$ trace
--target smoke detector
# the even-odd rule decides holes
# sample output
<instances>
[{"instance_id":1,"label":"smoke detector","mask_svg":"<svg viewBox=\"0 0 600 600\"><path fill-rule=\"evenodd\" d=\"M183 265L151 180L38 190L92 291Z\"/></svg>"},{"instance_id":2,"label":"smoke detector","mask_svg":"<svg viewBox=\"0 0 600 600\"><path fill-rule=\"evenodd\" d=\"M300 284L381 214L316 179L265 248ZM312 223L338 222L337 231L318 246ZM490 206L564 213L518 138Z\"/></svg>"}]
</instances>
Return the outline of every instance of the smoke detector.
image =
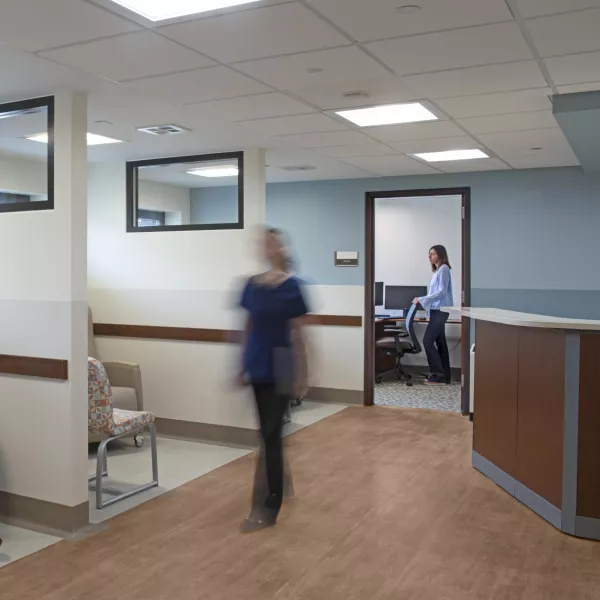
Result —
<instances>
[{"instance_id":1,"label":"smoke detector","mask_svg":"<svg viewBox=\"0 0 600 600\"><path fill-rule=\"evenodd\" d=\"M288 172L297 172L314 170L317 168L316 167L308 165L300 165L296 166L289 166L281 167L281 170Z\"/></svg>"},{"instance_id":2,"label":"smoke detector","mask_svg":"<svg viewBox=\"0 0 600 600\"><path fill-rule=\"evenodd\" d=\"M159 136L170 135L174 135L189 132L190 130L180 126L171 124L161 125L137 128L138 131L152 135Z\"/></svg>"}]
</instances>

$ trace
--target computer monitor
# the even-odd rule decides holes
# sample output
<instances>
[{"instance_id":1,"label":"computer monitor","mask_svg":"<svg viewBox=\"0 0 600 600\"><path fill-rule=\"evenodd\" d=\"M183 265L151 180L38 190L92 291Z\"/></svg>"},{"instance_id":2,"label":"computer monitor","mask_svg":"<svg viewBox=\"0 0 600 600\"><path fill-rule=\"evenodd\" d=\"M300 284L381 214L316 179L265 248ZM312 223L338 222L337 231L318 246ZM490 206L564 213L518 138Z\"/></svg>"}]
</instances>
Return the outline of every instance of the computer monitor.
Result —
<instances>
[{"instance_id":1,"label":"computer monitor","mask_svg":"<svg viewBox=\"0 0 600 600\"><path fill-rule=\"evenodd\" d=\"M374 292L375 296L375 300L374 302L375 306L383 306L384 302L384 282L375 282L375 287Z\"/></svg>"},{"instance_id":2,"label":"computer monitor","mask_svg":"<svg viewBox=\"0 0 600 600\"><path fill-rule=\"evenodd\" d=\"M392 310L405 310L409 309L415 297L427 296L427 286L385 286L385 309Z\"/></svg>"}]
</instances>

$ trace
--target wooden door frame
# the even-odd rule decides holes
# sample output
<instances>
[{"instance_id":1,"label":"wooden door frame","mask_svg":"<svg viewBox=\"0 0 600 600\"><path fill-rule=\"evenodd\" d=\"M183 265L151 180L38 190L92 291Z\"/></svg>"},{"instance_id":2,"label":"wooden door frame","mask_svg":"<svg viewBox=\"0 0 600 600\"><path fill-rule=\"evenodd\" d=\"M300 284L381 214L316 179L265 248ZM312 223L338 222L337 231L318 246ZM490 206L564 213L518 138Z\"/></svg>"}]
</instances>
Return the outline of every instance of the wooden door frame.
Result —
<instances>
[{"instance_id":1,"label":"wooden door frame","mask_svg":"<svg viewBox=\"0 0 600 600\"><path fill-rule=\"evenodd\" d=\"M461 196L462 211L462 306L471 306L471 187L458 187L456 188L441 188L410 190L367 192L365 196L365 291L364 380L364 406L374 406L375 354L374 293L375 257L374 237L375 233L375 200L381 198L395 198L445 196ZM462 358L461 373L461 408L463 415L470 416L470 319L463 318L461 328L461 354Z\"/></svg>"}]
</instances>

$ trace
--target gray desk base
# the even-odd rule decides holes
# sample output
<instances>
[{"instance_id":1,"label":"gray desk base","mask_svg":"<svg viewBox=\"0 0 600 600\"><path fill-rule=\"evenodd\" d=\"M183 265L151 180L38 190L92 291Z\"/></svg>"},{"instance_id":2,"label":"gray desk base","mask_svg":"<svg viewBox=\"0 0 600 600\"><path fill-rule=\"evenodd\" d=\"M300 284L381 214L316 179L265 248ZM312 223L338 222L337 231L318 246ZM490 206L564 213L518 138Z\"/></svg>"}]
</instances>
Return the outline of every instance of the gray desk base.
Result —
<instances>
[{"instance_id":1,"label":"gray desk base","mask_svg":"<svg viewBox=\"0 0 600 600\"><path fill-rule=\"evenodd\" d=\"M563 532L584 538L600 540L600 519L594 519L582 517L575 517L575 532L569 525L568 517L565 513L509 475L474 450L472 456L473 467L482 473L507 492L541 517Z\"/></svg>"}]
</instances>

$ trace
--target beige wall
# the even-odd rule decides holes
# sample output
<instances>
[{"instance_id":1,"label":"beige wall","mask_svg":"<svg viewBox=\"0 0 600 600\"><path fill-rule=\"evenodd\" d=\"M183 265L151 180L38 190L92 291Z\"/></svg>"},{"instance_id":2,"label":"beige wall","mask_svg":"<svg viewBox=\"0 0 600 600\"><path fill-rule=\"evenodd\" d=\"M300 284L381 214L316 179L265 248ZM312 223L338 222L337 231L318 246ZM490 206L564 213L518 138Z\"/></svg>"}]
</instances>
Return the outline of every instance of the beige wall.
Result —
<instances>
[{"instance_id":1,"label":"beige wall","mask_svg":"<svg viewBox=\"0 0 600 600\"><path fill-rule=\"evenodd\" d=\"M260 151L245 152L245 210L246 230L173 232L126 233L125 165L96 165L91 168L89 183L89 298L97 322L235 329L241 327L241 313L235 308L236 288L240 279L257 270L255 251L255 225L265 223L264 153ZM240 359L237 346L104 338L97 341L101 358L139 362L142 368L146 406L158 416L216 424L252 428L256 426L253 407L247 391L235 389L233 383Z\"/></svg>"},{"instance_id":2,"label":"beige wall","mask_svg":"<svg viewBox=\"0 0 600 600\"><path fill-rule=\"evenodd\" d=\"M87 122L85 96L65 94L56 97L56 118L55 209L51 211L8 213L0 215L0 253L4 258L0 263L0 353L35 357L65 359L69 361L69 380L65 382L0 375L0 396L2 407L0 422L0 490L11 493L74 507L87 501L87 437L86 222L86 183L87 175L85 134Z\"/></svg>"}]
</instances>

